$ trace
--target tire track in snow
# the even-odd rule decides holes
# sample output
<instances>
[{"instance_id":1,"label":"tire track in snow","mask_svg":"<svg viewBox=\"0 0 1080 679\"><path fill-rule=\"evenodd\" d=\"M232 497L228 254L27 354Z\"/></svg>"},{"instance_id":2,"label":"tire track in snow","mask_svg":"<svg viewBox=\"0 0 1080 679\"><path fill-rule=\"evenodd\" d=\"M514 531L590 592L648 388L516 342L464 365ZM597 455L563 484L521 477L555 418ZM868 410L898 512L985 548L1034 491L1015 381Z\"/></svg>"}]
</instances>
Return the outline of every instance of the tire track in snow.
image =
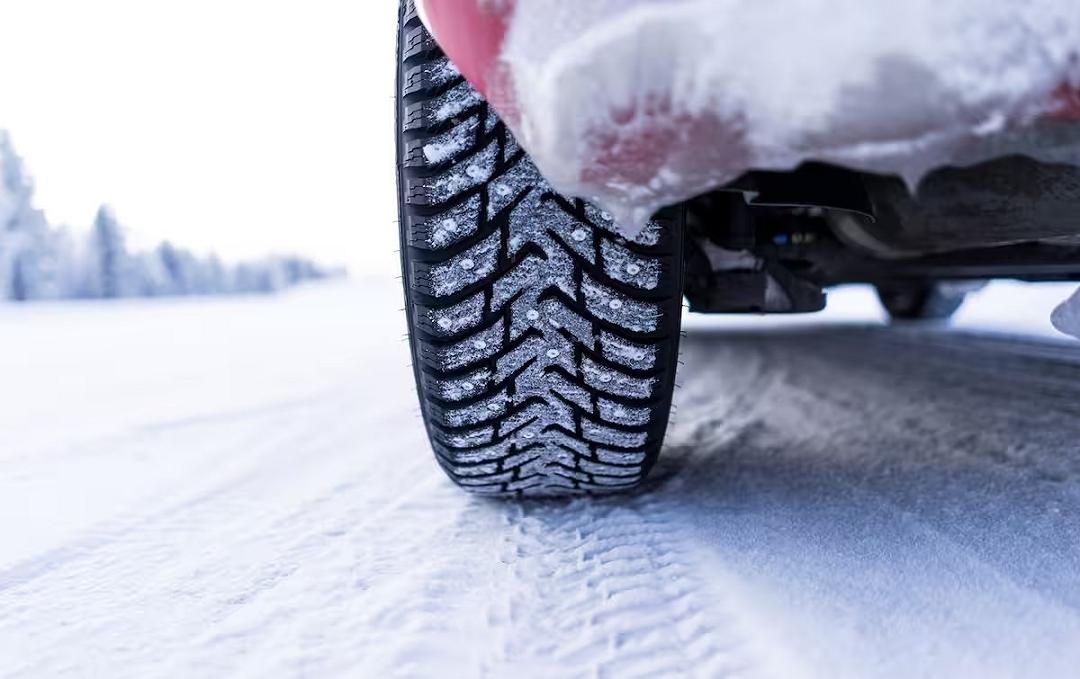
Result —
<instances>
[{"instance_id":1,"label":"tire track in snow","mask_svg":"<svg viewBox=\"0 0 1080 679\"><path fill-rule=\"evenodd\" d=\"M501 594L489 607L490 626L500 631L501 653L486 669L494 677L511 668L528 676L652 677L661 676L714 677L796 677L801 673L771 657L785 655L770 647L771 635L761 633L713 581L718 568L691 522L686 521L684 496L693 488L683 469L704 442L717 447L738 438L754 423L755 393L774 379L767 371L758 369L727 395L724 424L706 429L672 427L666 452L641 493L614 497L504 507L500 563L509 565L494 575ZM703 381L691 381L682 391L701 394L715 391ZM676 422L694 418L692 407L676 416Z\"/></svg>"},{"instance_id":2,"label":"tire track in snow","mask_svg":"<svg viewBox=\"0 0 1080 679\"><path fill-rule=\"evenodd\" d=\"M245 418L239 431L233 431L238 422L216 422L198 432L202 441L225 442L215 448L224 456L241 452L240 464L205 470L209 479L180 489L183 494L162 510L149 501L134 516L103 525L75 544L37 558L36 564L10 570L4 591L0 591L0 639L21 639L18 657L28 659L22 670L31 675L56 671L59 659L47 650L64 644L85 658L108 657L133 675L175 662L185 664L194 645L203 647L192 658L217 656L211 649L260 637L254 630L248 635L221 629L237 612L257 609L260 597L284 584L320 550L320 542L347 534L343 526L359 524L378 513L357 489L367 486L364 476L348 474L364 456L358 433L372 420L355 418L364 394L353 393L349 398L335 398L286 414L260 419ZM141 639L157 648L154 657L144 657L121 640ZM416 481L417 475L409 466L399 466L401 473ZM144 613L156 622L152 631L145 628ZM415 469L428 470L417 455ZM37 602L34 606L16 605L24 600ZM264 629L266 618L251 629ZM155 435L164 446L169 438Z\"/></svg>"},{"instance_id":3,"label":"tire track in snow","mask_svg":"<svg viewBox=\"0 0 1080 679\"><path fill-rule=\"evenodd\" d=\"M470 500L452 488L433 464L416 421L408 376L402 368L399 389L380 393L384 415L373 408L367 389L325 394L295 408L186 422L179 428L142 430L131 441L111 442L109 454L124 457L144 446L178 456L189 446L206 447L198 460L233 459L234 465L189 469L170 494L144 499L130 517L97 528L64 554L44 553L40 572L13 573L0 597L0 639L12 639L20 651L12 674L62 673L88 661L130 676L160 671L186 675L292 673L349 674L362 665L369 676L496 675L511 671L525 675L644 676L675 672L696 676L722 676L754 665L696 563L694 538L673 519L662 487L644 495L591 501L518 504Z\"/></svg>"},{"instance_id":4,"label":"tire track in snow","mask_svg":"<svg viewBox=\"0 0 1080 679\"><path fill-rule=\"evenodd\" d=\"M994 676L1059 675L1077 664L1080 633L1076 593L1080 588L1080 427L1074 411L1080 391L1080 353L1073 347L925 330L837 328L786 331L692 333L684 344L693 376L680 403L679 439L701 442L680 457L676 477L685 484L683 524L694 524L709 545L729 598L750 615L772 617L785 647L811 676ZM757 404L741 415L726 408L746 402ZM737 392L747 387L756 391L749 400Z\"/></svg>"},{"instance_id":5,"label":"tire track in snow","mask_svg":"<svg viewBox=\"0 0 1080 679\"><path fill-rule=\"evenodd\" d=\"M504 595L490 606L489 616L500 633L501 653L491 668L493 676L516 664L542 676L547 672L569 676L725 676L748 663L737 636L716 609L687 546L688 536L666 513L665 499L649 494L627 501L592 500L553 505L528 505L509 511L500 560L510 565L502 574Z\"/></svg>"},{"instance_id":6,"label":"tire track in snow","mask_svg":"<svg viewBox=\"0 0 1080 679\"><path fill-rule=\"evenodd\" d=\"M134 498L126 509L131 513L90 528L78 541L0 570L0 591L23 584L122 537L165 521L194 507L213 505L214 500L241 484L250 482L259 472L258 465L275 461L275 455L301 448L311 440L313 432L302 422L310 404L303 401L288 417L281 418L279 407L270 408L261 418L252 413L245 413L234 418L212 418L224 425L213 429L214 435L202 434L196 439L208 448L197 457L207 465L184 471L192 474L187 483L177 483L164 498L159 495ZM71 451L50 455L43 461L51 466L62 467L74 455L95 459L126 456L144 450L177 448L175 428L154 426L138 432L129 440L115 437ZM254 418L254 425L237 427L238 421ZM149 514L139 507L156 506Z\"/></svg>"},{"instance_id":7,"label":"tire track in snow","mask_svg":"<svg viewBox=\"0 0 1080 679\"><path fill-rule=\"evenodd\" d=\"M1054 346L917 331L834 328L791 331L689 333L677 416L663 457L644 493L624 497L517 504L470 499L453 489L434 464L418 423L408 370L376 370L340 393L326 392L295 408L209 419L93 444L55 462L75 465L82 454L137 477L143 463L176 465L174 483L148 486L122 516L69 539L36 554L49 569L12 576L0 596L0 653L11 676L82 674L212 676L665 676L1066 676L1079 664L1080 472L1077 351ZM368 343L356 362L404 364L398 353L373 354ZM361 308L372 293L366 289L326 311Z\"/></svg>"}]
</instances>

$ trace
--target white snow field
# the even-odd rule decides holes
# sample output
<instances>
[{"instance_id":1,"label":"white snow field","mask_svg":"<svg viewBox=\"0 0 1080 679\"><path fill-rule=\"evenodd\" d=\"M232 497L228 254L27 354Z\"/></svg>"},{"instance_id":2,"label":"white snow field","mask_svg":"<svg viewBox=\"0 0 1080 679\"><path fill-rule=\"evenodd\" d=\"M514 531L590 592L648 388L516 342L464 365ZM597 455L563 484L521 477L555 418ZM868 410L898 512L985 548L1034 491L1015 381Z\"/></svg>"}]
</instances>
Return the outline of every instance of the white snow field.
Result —
<instances>
[{"instance_id":1,"label":"white snow field","mask_svg":"<svg viewBox=\"0 0 1080 679\"><path fill-rule=\"evenodd\" d=\"M380 677L1067 677L1080 666L1080 344L1052 337L1046 316L1067 288L992 287L967 309L958 329L883 326L865 290L840 290L831 313L799 319L691 319L686 337L678 409L662 461L645 490L632 496L526 503L473 499L454 488L433 462L418 417L396 283L372 280L305 288L279 297L41 305L0 309L0 676L203 677ZM992 318L1002 332L1026 329L1028 316L1042 325L1040 338L971 331Z\"/></svg>"}]
</instances>

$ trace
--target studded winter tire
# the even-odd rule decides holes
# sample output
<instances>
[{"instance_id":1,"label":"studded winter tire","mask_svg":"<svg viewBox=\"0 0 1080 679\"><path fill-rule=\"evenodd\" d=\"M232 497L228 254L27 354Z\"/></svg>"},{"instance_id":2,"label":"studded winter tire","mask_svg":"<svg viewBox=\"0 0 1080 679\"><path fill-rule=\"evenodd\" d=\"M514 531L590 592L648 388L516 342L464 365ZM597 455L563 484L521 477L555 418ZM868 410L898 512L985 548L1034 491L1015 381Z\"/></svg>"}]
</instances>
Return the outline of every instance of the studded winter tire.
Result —
<instances>
[{"instance_id":1,"label":"studded winter tire","mask_svg":"<svg viewBox=\"0 0 1080 679\"><path fill-rule=\"evenodd\" d=\"M501 121L442 54L407 1L402 4L399 28L397 114L399 198L403 274L412 355L424 422L438 462L457 484L475 493L512 496L609 492L636 487L656 461L668 422L677 358L682 295L682 210L662 211L642 234L630 241L617 235L607 214L581 201L567 199L551 191Z\"/></svg>"}]
</instances>

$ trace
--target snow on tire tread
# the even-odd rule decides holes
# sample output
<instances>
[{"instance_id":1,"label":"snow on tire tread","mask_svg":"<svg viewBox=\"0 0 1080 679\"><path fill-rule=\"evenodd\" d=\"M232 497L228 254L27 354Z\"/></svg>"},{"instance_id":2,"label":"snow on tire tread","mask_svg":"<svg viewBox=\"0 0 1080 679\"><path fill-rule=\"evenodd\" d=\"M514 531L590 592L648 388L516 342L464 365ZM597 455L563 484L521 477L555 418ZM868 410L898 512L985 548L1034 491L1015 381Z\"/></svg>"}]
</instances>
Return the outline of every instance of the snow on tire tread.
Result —
<instances>
[{"instance_id":1,"label":"snow on tire tread","mask_svg":"<svg viewBox=\"0 0 1080 679\"><path fill-rule=\"evenodd\" d=\"M399 101L403 263L413 349L424 416L436 456L451 478L470 491L500 495L554 495L618 491L639 483L657 457L670 411L681 299L681 249L674 215L662 215L631 242L614 233L609 216L580 201L568 200L551 191L509 132L439 51L407 2L402 27L402 95Z\"/></svg>"}]
</instances>

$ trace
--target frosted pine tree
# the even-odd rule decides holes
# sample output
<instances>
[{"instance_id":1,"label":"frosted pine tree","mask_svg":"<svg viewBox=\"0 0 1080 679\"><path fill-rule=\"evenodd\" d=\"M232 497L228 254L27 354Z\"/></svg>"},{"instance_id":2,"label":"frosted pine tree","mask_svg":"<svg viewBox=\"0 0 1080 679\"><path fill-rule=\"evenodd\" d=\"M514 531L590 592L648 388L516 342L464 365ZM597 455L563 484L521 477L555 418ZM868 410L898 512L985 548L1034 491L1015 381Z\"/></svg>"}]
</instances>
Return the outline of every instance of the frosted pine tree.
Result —
<instances>
[{"instance_id":1,"label":"frosted pine tree","mask_svg":"<svg viewBox=\"0 0 1080 679\"><path fill-rule=\"evenodd\" d=\"M59 273L59 241L50 229L43 213L34 207L34 186L26 171L22 160L15 152L7 133L0 129L0 299L26 300L60 296L65 292L61 289Z\"/></svg>"},{"instance_id":2,"label":"frosted pine tree","mask_svg":"<svg viewBox=\"0 0 1080 679\"><path fill-rule=\"evenodd\" d=\"M128 258L131 269L132 278L138 286L128 292L132 295L146 297L156 297L169 296L174 294L172 278L160 258L158 249L137 254Z\"/></svg>"},{"instance_id":3,"label":"frosted pine tree","mask_svg":"<svg viewBox=\"0 0 1080 679\"><path fill-rule=\"evenodd\" d=\"M177 247L169 241L165 241L157 248L157 252L170 278L172 286L172 294L179 295L197 294L202 292L198 287L198 263L195 257L188 251Z\"/></svg>"},{"instance_id":4,"label":"frosted pine tree","mask_svg":"<svg viewBox=\"0 0 1080 679\"><path fill-rule=\"evenodd\" d=\"M218 256L211 254L202 264L200 271L200 277L201 285L205 294L225 294L231 292L228 280L228 271Z\"/></svg>"},{"instance_id":5,"label":"frosted pine tree","mask_svg":"<svg viewBox=\"0 0 1080 679\"><path fill-rule=\"evenodd\" d=\"M15 157L10 145L10 141L6 132L0 130L0 299L8 299L12 297L14 266L16 248L13 230L20 200L19 195L19 169L15 164Z\"/></svg>"},{"instance_id":6,"label":"frosted pine tree","mask_svg":"<svg viewBox=\"0 0 1080 679\"><path fill-rule=\"evenodd\" d=\"M140 286L132 283L132 268L129 262L123 232L115 215L110 207L102 205L96 216L90 240L89 255L91 259L87 287L90 297L115 298L128 296L134 293Z\"/></svg>"}]
</instances>

